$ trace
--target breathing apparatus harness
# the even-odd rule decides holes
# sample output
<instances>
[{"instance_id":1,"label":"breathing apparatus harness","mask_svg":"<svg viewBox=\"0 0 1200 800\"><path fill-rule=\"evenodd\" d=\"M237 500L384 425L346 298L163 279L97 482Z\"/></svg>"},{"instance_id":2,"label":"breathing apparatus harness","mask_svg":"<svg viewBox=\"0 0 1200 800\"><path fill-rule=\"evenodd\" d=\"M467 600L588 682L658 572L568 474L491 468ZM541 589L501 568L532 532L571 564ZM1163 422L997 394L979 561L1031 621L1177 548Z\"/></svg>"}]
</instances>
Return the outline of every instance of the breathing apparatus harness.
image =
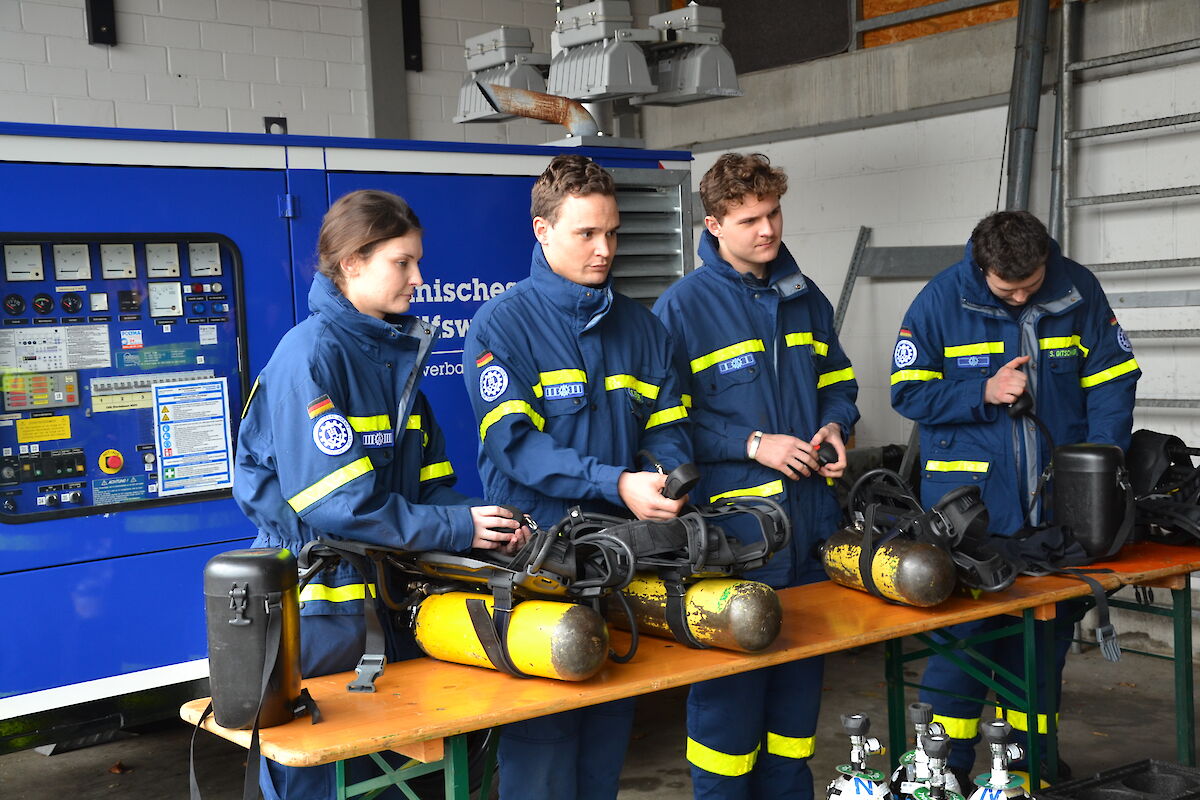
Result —
<instances>
[{"instance_id":1,"label":"breathing apparatus harness","mask_svg":"<svg viewBox=\"0 0 1200 800\"><path fill-rule=\"evenodd\" d=\"M1200 540L1200 469L1193 464L1192 457L1200 455L1200 448L1189 447L1178 437L1145 429L1134 432L1127 459L1131 482L1136 499L1136 520L1143 536L1168 544L1189 544Z\"/></svg>"},{"instance_id":2,"label":"breathing apparatus harness","mask_svg":"<svg viewBox=\"0 0 1200 800\"><path fill-rule=\"evenodd\" d=\"M499 671L527 678L511 661L506 644L510 615L521 598L548 598L596 605L610 598L621 604L631 627L631 646L626 654L609 653L616 662L629 661L636 651L638 639L636 622L621 592L639 572L654 572L667 586L667 622L676 640L693 647L706 647L694 638L686 625L684 598L688 584L702 578L731 576L760 566L790 541L791 525L783 508L766 497L732 497L711 505L687 506L678 517L667 520L631 520L572 507L564 518L548 529L541 529L531 517L514 508L503 505L532 532L524 546L510 557L497 550L473 550L464 555L435 552L416 553L363 542L320 538L306 544L298 556L301 589L320 572L344 560L358 571L366 584L376 583L376 605L411 616L424 596L468 588L485 590L492 595L493 607L490 615L483 594L467 601L467 612L488 658ZM386 663L384 632L375 608L364 598L366 648L348 690L371 692ZM728 536L714 521L745 513L757 522L762 539L747 545ZM700 477L693 464L685 464L668 474L664 495L682 497ZM407 581L407 595L393 591L391 580Z\"/></svg>"},{"instance_id":3,"label":"breathing apparatus harness","mask_svg":"<svg viewBox=\"0 0 1200 800\"><path fill-rule=\"evenodd\" d=\"M989 516L976 485L955 488L928 510L924 509L904 479L893 471L879 467L862 475L851 488L847 502L852 519L863 535L860 551L859 573L868 591L877 596L884 597L874 583L870 566L877 550L893 538L900 536L935 545L949 553L955 564L959 581L968 587L985 591L1000 591L1011 585L1017 574L1015 567L992 547L987 531Z\"/></svg>"}]
</instances>

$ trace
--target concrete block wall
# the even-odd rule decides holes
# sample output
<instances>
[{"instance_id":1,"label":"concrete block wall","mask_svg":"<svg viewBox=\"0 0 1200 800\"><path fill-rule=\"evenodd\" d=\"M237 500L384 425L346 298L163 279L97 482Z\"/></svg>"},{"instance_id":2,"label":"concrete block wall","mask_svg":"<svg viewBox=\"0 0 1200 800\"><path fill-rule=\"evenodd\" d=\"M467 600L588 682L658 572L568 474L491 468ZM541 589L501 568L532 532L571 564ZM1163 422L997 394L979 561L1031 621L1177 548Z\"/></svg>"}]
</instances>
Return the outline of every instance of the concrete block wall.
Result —
<instances>
[{"instance_id":1,"label":"concrete block wall","mask_svg":"<svg viewBox=\"0 0 1200 800\"><path fill-rule=\"evenodd\" d=\"M139 128L263 132L263 116L287 116L290 134L365 136L367 129L362 0L118 0L116 7L117 46L88 44L83 0L5 0L0 3L0 121Z\"/></svg>"},{"instance_id":2,"label":"concrete block wall","mask_svg":"<svg viewBox=\"0 0 1200 800\"><path fill-rule=\"evenodd\" d=\"M783 202L786 243L836 307L860 225L873 228L872 245L963 245L977 220L1005 202L1001 157L1005 146L1006 108L1002 105L947 114L962 97L948 96L940 108L905 111L917 119L823 133L819 126L695 143L694 185L719 154L729 149L763 152L790 174L790 189ZM858 282L842 331L843 343L854 362L861 387L857 442L864 446L907 442L911 423L891 410L889 399L890 355L901 316L922 283L868 279ZM1068 255L1085 264L1147 259L1200 257L1200 200L1190 198L1074 210ZM1073 195L1086 195L1200 184L1200 126L1191 124L1151 135L1131 134L1081 144L1075 148ZM1200 63L1192 60L1148 73L1099 75L1076 92L1077 128L1200 112ZM1122 325L1128 330L1197 328L1198 307L1123 309L1118 301L1122 293L1200 289L1200 268L1099 274ZM1135 352L1146 375L1138 386L1141 397L1200 398L1200 339L1134 339ZM766 121L781 114L773 92L757 96L693 107L674 116L656 109L646 134L655 144L678 133L681 123L703 110L716 121L724 108L738 107L737 119L755 118L749 105L762 104ZM1055 96L1049 91L1042 99L1030 209L1045 221L1049 213L1050 157ZM1195 409L1137 409L1134 426L1175 433L1192 445L1200 441L1200 416ZM1158 43L1123 39L1116 25L1102 42L1089 41L1089 57ZM988 43L1007 22L932 38L975 37ZM1160 33L1160 40L1175 41L1200 36L1200 25ZM1128 15L1146 5L1136 0L1104 5ZM759 74L764 87L787 81L786 76ZM871 63L861 62L862 82L872 84ZM872 58L907 62L903 53L882 53ZM728 136L738 121L713 124ZM880 51L924 45L900 43ZM822 105L824 96L814 93L811 104ZM1049 60L1045 80L1055 80ZM912 94L899 85L897 95Z\"/></svg>"}]
</instances>

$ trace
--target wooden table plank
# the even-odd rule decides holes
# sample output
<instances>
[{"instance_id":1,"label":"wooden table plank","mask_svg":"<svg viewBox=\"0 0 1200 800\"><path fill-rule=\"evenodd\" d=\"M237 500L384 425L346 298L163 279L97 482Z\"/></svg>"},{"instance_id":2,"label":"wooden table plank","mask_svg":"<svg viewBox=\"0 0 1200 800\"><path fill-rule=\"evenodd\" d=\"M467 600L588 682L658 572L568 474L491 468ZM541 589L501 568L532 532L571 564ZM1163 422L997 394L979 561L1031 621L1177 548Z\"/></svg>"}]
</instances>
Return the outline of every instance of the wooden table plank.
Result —
<instances>
[{"instance_id":1,"label":"wooden table plank","mask_svg":"<svg viewBox=\"0 0 1200 800\"><path fill-rule=\"evenodd\" d=\"M642 636L637 656L629 664L608 664L594 677L579 684L538 678L520 680L495 671L422 658L388 665L371 695L345 691L353 672L304 680L326 721L314 727L306 718L260 731L263 755L290 766L311 766L393 748L413 755L412 745L524 719L648 693L776 664L870 644L963 622L1031 608L1046 609L1060 601L1089 593L1084 582L1060 576L1021 577L1009 590L975 599L957 594L933 609L904 607L827 582L779 591L786 621L778 639L767 652L751 655L719 650L695 650L668 640ZM1095 575L1106 587L1167 577L1200 568L1200 549L1152 544L1130 545L1119 560L1105 565L1117 571ZM243 746L249 746L249 732L223 730L209 718L205 728ZM208 701L203 699L184 704L180 716L194 724ZM613 631L614 647L622 652L628 641L626 633Z\"/></svg>"}]
</instances>

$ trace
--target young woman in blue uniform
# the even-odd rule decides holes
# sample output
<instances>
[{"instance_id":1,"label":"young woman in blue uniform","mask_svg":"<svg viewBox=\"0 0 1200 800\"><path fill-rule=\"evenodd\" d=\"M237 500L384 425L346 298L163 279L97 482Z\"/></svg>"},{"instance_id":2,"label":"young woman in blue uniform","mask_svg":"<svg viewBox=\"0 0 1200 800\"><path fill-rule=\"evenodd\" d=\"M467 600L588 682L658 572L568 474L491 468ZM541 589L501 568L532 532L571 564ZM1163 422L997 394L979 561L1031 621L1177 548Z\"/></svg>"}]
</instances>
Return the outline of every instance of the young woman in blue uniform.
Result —
<instances>
[{"instance_id":1,"label":"young woman in blue uniform","mask_svg":"<svg viewBox=\"0 0 1200 800\"><path fill-rule=\"evenodd\" d=\"M477 505L452 488L455 479L433 411L417 385L437 334L419 319L407 315L414 289L422 283L419 264L423 251L419 220L402 198L390 193L366 190L342 196L325 215L318 241L318 270L309 293L310 316L286 334L254 385L239 430L234 498L259 530L254 547L283 547L294 553L317 537L350 539L412 550L457 551L519 547L527 533L507 511L494 505ZM301 594L301 670L305 677L352 670L363 652L365 584L353 567L343 564L318 576ZM266 800L322 800L335 797L335 767L289 768L264 759L259 781ZM389 661L421 655L408 631L384 625Z\"/></svg>"}]
</instances>

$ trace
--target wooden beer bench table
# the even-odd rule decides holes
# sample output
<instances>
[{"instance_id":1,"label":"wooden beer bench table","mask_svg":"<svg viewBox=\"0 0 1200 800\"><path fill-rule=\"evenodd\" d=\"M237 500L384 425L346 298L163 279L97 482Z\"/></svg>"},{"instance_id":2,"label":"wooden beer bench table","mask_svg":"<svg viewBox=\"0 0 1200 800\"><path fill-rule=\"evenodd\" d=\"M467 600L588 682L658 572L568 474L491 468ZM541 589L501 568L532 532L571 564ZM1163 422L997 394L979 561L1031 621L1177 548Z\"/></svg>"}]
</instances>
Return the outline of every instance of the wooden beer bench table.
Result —
<instances>
[{"instance_id":1,"label":"wooden beer bench table","mask_svg":"<svg viewBox=\"0 0 1200 800\"><path fill-rule=\"evenodd\" d=\"M1090 594L1084 582L1059 576L1020 577L1010 589L975 599L957 594L935 608L923 609L891 604L870 595L826 582L780 590L784 624L779 637L766 652L751 655L715 649L696 650L666 639L642 636L635 659L622 665L610 662L595 676L583 682L515 678L495 671L423 658L388 664L373 693L348 693L352 672L305 679L302 683L319 705L325 721L313 726L306 717L260 731L262 755L288 766L313 766L391 750L414 759L413 769L394 770L375 756L385 776L344 788L346 798L443 768L447 799L464 800L469 797L465 734L499 725L690 684L781 663L882 642L887 643L888 711L893 760L905 749L906 723L902 663L916 656L902 654L900 638L917 635L934 649L941 647L924 634L941 627L1003 614L1022 616L1016 627L1022 632L1028 674L1051 666L1049 656L1041 666L1033 662L1034 620L1052 619L1057 602ZM1119 560L1097 565L1114 571L1092 575L1109 589L1131 584L1168 588L1172 591L1175 640L1177 726L1180 762L1194 765L1189 573L1200 569L1200 548L1138 543L1125 547ZM246 748L252 732L218 727L210 716L202 727ZM1026 681L1022 697L1012 706L1036 720L1036 681ZM181 718L195 725L209 701L204 697L181 707ZM619 652L628 643L628 634L613 631L614 645ZM1038 761L1031 757L1031 781L1037 786ZM1050 753L1055 753L1053 714L1050 718Z\"/></svg>"}]
</instances>

